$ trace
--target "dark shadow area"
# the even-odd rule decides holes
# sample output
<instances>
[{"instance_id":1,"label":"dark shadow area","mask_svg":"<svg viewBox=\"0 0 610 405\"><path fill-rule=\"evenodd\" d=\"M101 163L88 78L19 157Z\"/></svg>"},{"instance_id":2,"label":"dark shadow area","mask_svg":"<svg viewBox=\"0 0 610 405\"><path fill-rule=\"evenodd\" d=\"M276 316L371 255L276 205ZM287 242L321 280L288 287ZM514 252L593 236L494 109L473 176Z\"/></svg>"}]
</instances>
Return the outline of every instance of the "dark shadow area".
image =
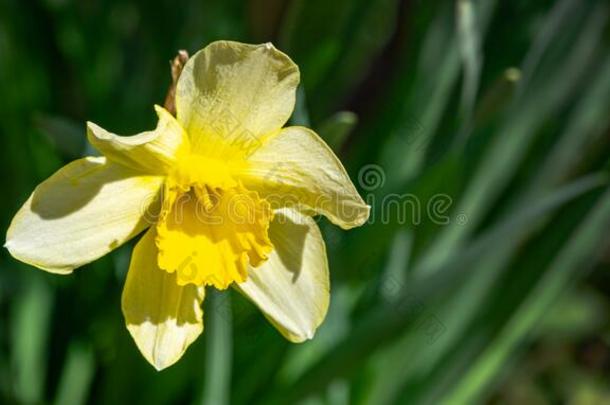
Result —
<instances>
[{"instance_id":1,"label":"dark shadow area","mask_svg":"<svg viewBox=\"0 0 610 405\"><path fill-rule=\"evenodd\" d=\"M31 209L43 219L54 219L66 216L84 207L97 196L103 185L135 177L135 172L129 173L124 167L108 161L104 163L88 159L80 159L69 164L54 174L36 188L32 195ZM121 204L121 195L116 195L111 197L116 200L117 205Z\"/></svg>"},{"instance_id":2,"label":"dark shadow area","mask_svg":"<svg viewBox=\"0 0 610 405\"><path fill-rule=\"evenodd\" d=\"M305 244L310 228L306 225L300 224L296 222L289 216L278 211L270 227L269 232L269 236L278 255L285 267L292 273L293 282L296 282L300 274L302 267Z\"/></svg>"}]
</instances>

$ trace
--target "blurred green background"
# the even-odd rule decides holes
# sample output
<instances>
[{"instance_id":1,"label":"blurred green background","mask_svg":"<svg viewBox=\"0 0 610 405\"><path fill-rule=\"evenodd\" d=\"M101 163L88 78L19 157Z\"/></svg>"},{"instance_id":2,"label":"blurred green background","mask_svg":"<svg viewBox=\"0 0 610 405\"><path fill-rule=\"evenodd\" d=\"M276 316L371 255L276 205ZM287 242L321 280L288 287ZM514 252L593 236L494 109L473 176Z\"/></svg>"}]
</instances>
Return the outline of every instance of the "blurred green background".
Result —
<instances>
[{"instance_id":1,"label":"blurred green background","mask_svg":"<svg viewBox=\"0 0 610 405\"><path fill-rule=\"evenodd\" d=\"M178 364L159 374L140 356L122 321L120 297L132 246L128 245L65 278L47 274L13 260L4 249L0 254L0 403L38 404L125 403L246 404L472 404L610 404L610 179L610 38L608 1L549 1L296 0L140 1L0 0L0 161L2 190L0 224L3 231L35 185L72 159L94 152L85 144L85 120L91 120L118 134L135 133L155 127L154 103L162 104L170 81L168 61L182 48L192 53L215 39L230 39L253 43L272 41L301 67L302 84L292 123L309 125L319 132L339 155L373 211L370 224L346 233L320 220L327 243L333 286L330 312L314 340L300 345L289 344L271 327L256 308L234 292L209 295L204 305L206 330Z\"/></svg>"}]
</instances>

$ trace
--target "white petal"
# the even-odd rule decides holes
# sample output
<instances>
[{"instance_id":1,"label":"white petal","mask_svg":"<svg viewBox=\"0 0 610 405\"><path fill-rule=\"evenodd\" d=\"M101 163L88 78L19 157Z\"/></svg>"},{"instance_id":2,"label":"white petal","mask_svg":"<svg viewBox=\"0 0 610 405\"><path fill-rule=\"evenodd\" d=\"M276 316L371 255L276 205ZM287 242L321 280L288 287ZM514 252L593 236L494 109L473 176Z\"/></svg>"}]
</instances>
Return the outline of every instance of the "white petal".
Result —
<instances>
[{"instance_id":1,"label":"white petal","mask_svg":"<svg viewBox=\"0 0 610 405\"><path fill-rule=\"evenodd\" d=\"M277 212L274 221L270 227L269 235L275 249L267 261L258 268L250 268L248 280L238 285L238 289L258 306L274 326L288 339L293 342L300 342L313 337L317 328L325 318L329 303L329 276L325 245L318 227L313 219L294 210L284 209Z\"/></svg>"},{"instance_id":2,"label":"white petal","mask_svg":"<svg viewBox=\"0 0 610 405\"><path fill-rule=\"evenodd\" d=\"M167 111L161 107L154 106L159 118L157 126L154 130L131 136L120 136L111 133L91 122L87 122L89 142L110 160L143 172L153 174L162 174L167 173L175 162L179 151L183 148L188 148L188 137L176 119Z\"/></svg>"},{"instance_id":3,"label":"white petal","mask_svg":"<svg viewBox=\"0 0 610 405\"><path fill-rule=\"evenodd\" d=\"M288 57L270 44L252 45L229 41L218 41L210 44L190 58L183 69L177 85L176 102L178 120L188 132L194 150L199 153L221 157L229 157L237 155L246 155L259 146L262 138L281 129L292 113L295 102L295 94L299 81L299 69Z\"/></svg>"},{"instance_id":4,"label":"white petal","mask_svg":"<svg viewBox=\"0 0 610 405\"><path fill-rule=\"evenodd\" d=\"M362 225L369 217L370 207L362 200L338 158L317 134L308 128L300 127L287 127L257 150L249 157L249 166L242 175L245 186L257 191L274 205L308 209L326 216L335 224L347 229Z\"/></svg>"},{"instance_id":5,"label":"white petal","mask_svg":"<svg viewBox=\"0 0 610 405\"><path fill-rule=\"evenodd\" d=\"M102 157L81 159L68 164L38 186L13 219L7 233L6 247L14 257L24 262L48 271L65 274L106 254L139 233L148 226L147 213L154 214L154 205L163 180L159 176L140 176L135 172Z\"/></svg>"}]
</instances>

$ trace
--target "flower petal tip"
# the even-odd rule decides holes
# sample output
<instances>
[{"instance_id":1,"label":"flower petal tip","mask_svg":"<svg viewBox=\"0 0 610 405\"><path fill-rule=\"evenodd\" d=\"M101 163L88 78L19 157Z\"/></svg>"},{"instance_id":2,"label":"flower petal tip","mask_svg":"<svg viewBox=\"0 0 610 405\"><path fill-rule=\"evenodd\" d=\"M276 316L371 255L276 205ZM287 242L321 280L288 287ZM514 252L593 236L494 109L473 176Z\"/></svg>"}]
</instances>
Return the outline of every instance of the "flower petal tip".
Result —
<instances>
[{"instance_id":1,"label":"flower petal tip","mask_svg":"<svg viewBox=\"0 0 610 405\"><path fill-rule=\"evenodd\" d=\"M101 127L98 126L98 125L91 121L86 121L86 126L88 130L95 130Z\"/></svg>"},{"instance_id":2,"label":"flower petal tip","mask_svg":"<svg viewBox=\"0 0 610 405\"><path fill-rule=\"evenodd\" d=\"M164 359L156 359L158 360L151 359L147 359L149 362L157 372L160 372L168 368L176 363L179 359L176 359L172 361L164 361Z\"/></svg>"},{"instance_id":3,"label":"flower petal tip","mask_svg":"<svg viewBox=\"0 0 610 405\"><path fill-rule=\"evenodd\" d=\"M62 275L68 275L72 273L74 269L73 267L65 266L59 266L59 267L51 265L43 264L32 259L27 253L27 251L23 251L16 245L11 241L6 241L3 247L7 249L10 255L15 259L19 261L28 265L53 274Z\"/></svg>"},{"instance_id":4,"label":"flower petal tip","mask_svg":"<svg viewBox=\"0 0 610 405\"><path fill-rule=\"evenodd\" d=\"M110 134L108 133L102 128L98 125L90 121L86 121L87 136L91 143L95 142L95 138L102 140L110 140L111 138Z\"/></svg>"},{"instance_id":5,"label":"flower petal tip","mask_svg":"<svg viewBox=\"0 0 610 405\"><path fill-rule=\"evenodd\" d=\"M308 341L312 340L315 336L316 331L314 330L308 330L310 331L305 331L297 335L291 335L285 334L284 336L292 343L298 344L307 342Z\"/></svg>"},{"instance_id":6,"label":"flower petal tip","mask_svg":"<svg viewBox=\"0 0 610 405\"><path fill-rule=\"evenodd\" d=\"M166 353L156 347L150 345L151 342L142 337L145 336L140 329L142 325L127 325L127 329L134 340L138 349L147 362L158 372L165 370L179 361L185 353L186 349L177 351L170 351Z\"/></svg>"},{"instance_id":7,"label":"flower petal tip","mask_svg":"<svg viewBox=\"0 0 610 405\"><path fill-rule=\"evenodd\" d=\"M169 112L163 107L157 104L154 104L154 109L159 118L164 114L167 113L169 114Z\"/></svg>"}]
</instances>

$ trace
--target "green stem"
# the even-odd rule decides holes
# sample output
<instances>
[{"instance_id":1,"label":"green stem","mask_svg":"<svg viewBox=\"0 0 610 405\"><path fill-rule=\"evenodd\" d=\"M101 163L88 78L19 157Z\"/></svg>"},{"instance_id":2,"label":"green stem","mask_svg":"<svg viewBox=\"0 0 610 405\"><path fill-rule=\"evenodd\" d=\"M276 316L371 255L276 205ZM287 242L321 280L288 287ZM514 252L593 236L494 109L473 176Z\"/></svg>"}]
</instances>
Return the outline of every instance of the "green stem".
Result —
<instances>
[{"instance_id":1,"label":"green stem","mask_svg":"<svg viewBox=\"0 0 610 405\"><path fill-rule=\"evenodd\" d=\"M206 359L205 388L202 400L202 404L212 404L216 405L229 404L230 400L231 373L233 344L232 337L232 316L230 292L220 292L214 289L209 289L207 300L207 317L209 321L206 327Z\"/></svg>"}]
</instances>

